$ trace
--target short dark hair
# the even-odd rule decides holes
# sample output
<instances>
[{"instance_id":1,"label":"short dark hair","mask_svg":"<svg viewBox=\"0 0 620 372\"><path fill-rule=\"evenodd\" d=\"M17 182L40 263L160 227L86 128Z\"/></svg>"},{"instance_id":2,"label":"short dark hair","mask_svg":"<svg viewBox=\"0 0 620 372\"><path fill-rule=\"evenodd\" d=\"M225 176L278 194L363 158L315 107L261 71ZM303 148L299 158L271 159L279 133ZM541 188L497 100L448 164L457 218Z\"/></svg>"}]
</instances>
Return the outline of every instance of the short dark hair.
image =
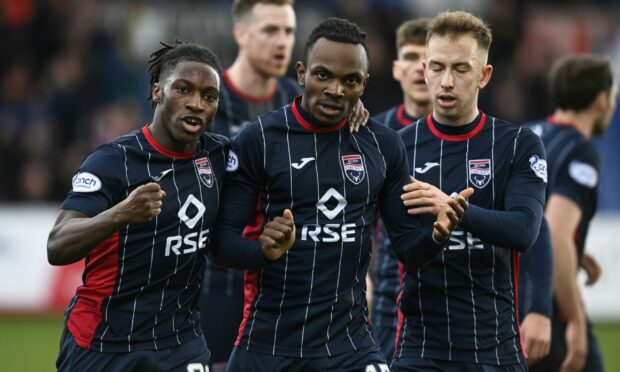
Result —
<instances>
[{"instance_id":1,"label":"short dark hair","mask_svg":"<svg viewBox=\"0 0 620 372\"><path fill-rule=\"evenodd\" d=\"M430 19L424 18L415 19L406 21L399 26L396 32L396 46L397 50L408 44L421 45L425 45L430 22Z\"/></svg>"},{"instance_id":2,"label":"short dark hair","mask_svg":"<svg viewBox=\"0 0 620 372\"><path fill-rule=\"evenodd\" d=\"M166 75L175 68L178 63L184 61L199 62L204 63L210 66L221 76L222 70L218 57L209 48L193 43L181 41L177 39L174 43L169 44L164 42L159 43L163 46L151 54L148 63L147 73L150 75L150 87L152 88L154 84L160 81L162 77ZM148 99L151 99L150 94Z\"/></svg>"},{"instance_id":3,"label":"short dark hair","mask_svg":"<svg viewBox=\"0 0 620 372\"><path fill-rule=\"evenodd\" d=\"M367 34L356 24L348 20L340 18L330 17L317 25L312 31L306 42L303 59L304 63L307 63L308 54L316 42L321 38L325 38L331 41L352 44L361 44L365 51L368 59L368 63L370 62L369 53L369 49L367 39Z\"/></svg>"},{"instance_id":4,"label":"short dark hair","mask_svg":"<svg viewBox=\"0 0 620 372\"><path fill-rule=\"evenodd\" d=\"M280 5L278 6L291 5L291 7L294 3L294 0L235 0L232 7L232 12L233 22L237 23L252 10L255 5L259 4Z\"/></svg>"},{"instance_id":5,"label":"short dark hair","mask_svg":"<svg viewBox=\"0 0 620 372\"><path fill-rule=\"evenodd\" d=\"M609 59L591 54L578 54L564 57L555 62L550 71L548 79L548 88L552 104L555 108L577 110L583 110L593 103L597 96L601 92L607 92L611 90L613 83L613 73L611 63Z\"/></svg>"},{"instance_id":6,"label":"short dark hair","mask_svg":"<svg viewBox=\"0 0 620 372\"><path fill-rule=\"evenodd\" d=\"M490 27L481 19L468 12L460 11L454 11L450 12L443 12L436 16L431 22L429 26L429 30L427 36L427 42L434 36L443 36L447 35L454 36L460 36L464 34L471 34L475 39L479 47L488 53L492 40L492 33Z\"/></svg>"}]
</instances>

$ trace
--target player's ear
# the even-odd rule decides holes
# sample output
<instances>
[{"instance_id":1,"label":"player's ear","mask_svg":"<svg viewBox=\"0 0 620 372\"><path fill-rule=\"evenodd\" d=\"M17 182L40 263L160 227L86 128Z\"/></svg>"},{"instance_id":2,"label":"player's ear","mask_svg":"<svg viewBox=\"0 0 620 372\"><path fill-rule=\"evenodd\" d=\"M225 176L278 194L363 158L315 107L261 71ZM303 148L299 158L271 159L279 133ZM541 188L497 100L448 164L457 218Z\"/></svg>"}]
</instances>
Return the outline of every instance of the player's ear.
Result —
<instances>
[{"instance_id":1,"label":"player's ear","mask_svg":"<svg viewBox=\"0 0 620 372\"><path fill-rule=\"evenodd\" d=\"M153 103L160 103L161 99L161 87L159 83L154 83L151 90L151 99Z\"/></svg>"},{"instance_id":2,"label":"player's ear","mask_svg":"<svg viewBox=\"0 0 620 372\"><path fill-rule=\"evenodd\" d=\"M489 64L486 65L482 67L482 72L481 77L478 84L479 89L483 88L487 85L490 80L493 70L493 66Z\"/></svg>"},{"instance_id":3,"label":"player's ear","mask_svg":"<svg viewBox=\"0 0 620 372\"><path fill-rule=\"evenodd\" d=\"M399 81L401 80L402 76L402 72L401 67L399 63L399 60L394 60L392 64L392 73L394 80Z\"/></svg>"},{"instance_id":4,"label":"player's ear","mask_svg":"<svg viewBox=\"0 0 620 372\"><path fill-rule=\"evenodd\" d=\"M297 80L300 86L304 88L305 80L305 73L306 73L304 64L300 61L297 61L295 65L295 69L297 74Z\"/></svg>"},{"instance_id":5,"label":"player's ear","mask_svg":"<svg viewBox=\"0 0 620 372\"><path fill-rule=\"evenodd\" d=\"M240 22L238 22L234 24L233 29L233 35L235 40L238 45L243 46L247 43L247 32L246 28L244 24Z\"/></svg>"}]
</instances>

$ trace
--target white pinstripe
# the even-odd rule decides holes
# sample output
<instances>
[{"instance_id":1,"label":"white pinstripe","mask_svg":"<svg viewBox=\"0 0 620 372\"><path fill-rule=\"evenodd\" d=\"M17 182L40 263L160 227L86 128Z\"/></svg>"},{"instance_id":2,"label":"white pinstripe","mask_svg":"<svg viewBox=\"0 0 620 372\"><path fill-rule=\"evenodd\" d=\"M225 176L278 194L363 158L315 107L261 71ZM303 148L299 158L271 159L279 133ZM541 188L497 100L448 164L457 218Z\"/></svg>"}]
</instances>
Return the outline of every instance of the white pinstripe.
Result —
<instances>
[{"instance_id":1,"label":"white pinstripe","mask_svg":"<svg viewBox=\"0 0 620 372\"><path fill-rule=\"evenodd\" d=\"M516 323L515 313L516 315L516 307L514 289L513 277L512 275L513 269L511 266L510 271L511 274L509 279L511 294L512 311L511 314L512 321L511 324L511 328L513 332L513 344L515 351L517 362L519 359L519 351L516 342L515 338L518 334L513 325ZM513 150L516 154L516 146L519 135L521 133L522 127L520 127L514 140L515 142L514 150ZM495 126L493 128L495 131ZM494 120L493 123L494 125Z\"/></svg>"},{"instance_id":2,"label":"white pinstripe","mask_svg":"<svg viewBox=\"0 0 620 372\"><path fill-rule=\"evenodd\" d=\"M316 257L317 247L317 243L318 242L314 241L313 256L313 260L309 294L302 331L301 340L300 355L303 359L303 347L305 332L305 327L307 320L312 295L313 285L315 270ZM318 167L318 158L317 141L316 134L313 134L314 145L315 155L315 163L314 161L316 179L317 201L320 200L320 189ZM316 219L314 224L318 225L319 210L317 206L315 213ZM326 342L326 347L329 355L329 349Z\"/></svg>"},{"instance_id":3,"label":"white pinstripe","mask_svg":"<svg viewBox=\"0 0 620 372\"><path fill-rule=\"evenodd\" d=\"M277 332L280 319L282 315L282 308L286 292L286 285L288 266L288 262L289 256L287 251L285 257L285 265L283 283L282 295L280 304L279 309L279 313L275 325L273 342L272 355L275 355L275 351L277 338ZM293 209L293 204L294 200L293 193L293 185L291 159L290 140L289 136L290 132L290 127L288 122L288 118L286 114L286 110L283 110L287 132L286 138L287 142L287 146L289 165L289 179L290 197L291 201L290 206L291 212Z\"/></svg>"},{"instance_id":4,"label":"white pinstripe","mask_svg":"<svg viewBox=\"0 0 620 372\"><path fill-rule=\"evenodd\" d=\"M129 225L126 225L125 235L125 239L123 243L123 252L121 262L121 271L119 275L119 283L116 290L116 294L120 291L122 282L122 277L124 270L124 262L125 258L126 246L128 235ZM124 164L126 180L127 184L126 193L126 198L129 194L129 182L127 162L128 161L127 157L126 148L123 146L119 146L123 149L124 159ZM105 314L104 318L107 324L108 318L108 311L110 302L113 295L109 295L107 299ZM103 338L109 327L108 326L100 338L100 350L103 351Z\"/></svg>"},{"instance_id":5,"label":"white pinstripe","mask_svg":"<svg viewBox=\"0 0 620 372\"><path fill-rule=\"evenodd\" d=\"M441 254L442 260L442 264L444 275L444 296L446 300L447 329L447 333L449 346L448 355L448 360L452 361L452 346L450 324L449 301L448 295L447 272L445 262L445 254L443 248ZM442 190L442 181L443 159L443 146L445 140L441 139L440 144L440 150L439 173L439 189Z\"/></svg>"},{"instance_id":6,"label":"white pinstripe","mask_svg":"<svg viewBox=\"0 0 620 372\"><path fill-rule=\"evenodd\" d=\"M367 175L366 179L367 181L367 195L366 202L363 207L361 216L363 225L360 233L360 237L363 237L364 232L366 225L365 214L366 208L370 203L370 173L367 168L366 159L355 136L351 134L351 137L354 141L362 157L364 169ZM355 278L358 283L360 282L358 275L359 273L359 268L361 264L361 254L364 240L360 239L360 242L358 258L358 263L356 269ZM364 310L362 314L365 320L365 328L374 345L375 342L368 327L368 320L366 316L367 311L365 306L363 306ZM353 300L350 311L349 310L350 319L353 320L352 311L354 304L353 288L351 288L352 300ZM368 131L372 133L379 153L381 153L380 147L371 129L367 127L365 127ZM362 286L364 295L365 295L365 284ZM372 249L368 251L371 255ZM384 168L384 174L386 174L386 170ZM348 332L348 325L347 330Z\"/></svg>"},{"instance_id":7,"label":"white pinstripe","mask_svg":"<svg viewBox=\"0 0 620 372\"><path fill-rule=\"evenodd\" d=\"M341 238L341 243L339 260L338 267L338 273L336 285L335 297L334 302L331 307L330 317L330 321L327 328L327 336L326 347L329 357L331 354L328 344L330 340L330 328L333 321L333 313L335 304L338 302L339 295L338 294L342 261L343 252L344 248L344 242ZM341 163L341 132L339 131L338 157L337 161L340 167L341 171L344 199L347 200L346 185L346 181L345 177L344 170ZM344 225L346 222L346 207L342 211L342 221ZM349 331L347 326L347 335L354 349L357 350L350 336Z\"/></svg>"},{"instance_id":8,"label":"white pinstripe","mask_svg":"<svg viewBox=\"0 0 620 372\"><path fill-rule=\"evenodd\" d=\"M253 330L253 326L255 321L258 310L259 303L263 296L263 288L262 283L263 275L263 269L261 269L259 283L259 295L254 306L254 309L251 327L248 333L248 343L247 348L250 348L251 339L251 335ZM261 131L261 135L263 140L263 169L266 169L266 159L267 155L266 142L265 136L264 129L260 115L257 119ZM265 213L268 217L268 213L270 206L270 196L269 183L266 186L266 202Z\"/></svg>"}]
</instances>

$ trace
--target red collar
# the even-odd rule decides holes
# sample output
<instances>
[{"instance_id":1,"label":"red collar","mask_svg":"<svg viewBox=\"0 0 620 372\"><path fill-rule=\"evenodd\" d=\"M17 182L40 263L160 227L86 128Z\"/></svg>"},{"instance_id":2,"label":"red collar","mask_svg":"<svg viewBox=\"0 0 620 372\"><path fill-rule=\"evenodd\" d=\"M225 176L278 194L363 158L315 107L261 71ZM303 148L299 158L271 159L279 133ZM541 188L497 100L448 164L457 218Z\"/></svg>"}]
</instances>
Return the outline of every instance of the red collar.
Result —
<instances>
[{"instance_id":1,"label":"red collar","mask_svg":"<svg viewBox=\"0 0 620 372\"><path fill-rule=\"evenodd\" d=\"M235 85L230 77L228 69L223 72L223 77L226 84L234 94L238 96L242 99L249 102L254 103L264 103L270 101L276 93L277 89L277 83L271 92L264 96L258 97L251 96L243 92Z\"/></svg>"},{"instance_id":2,"label":"red collar","mask_svg":"<svg viewBox=\"0 0 620 372\"><path fill-rule=\"evenodd\" d=\"M299 112L298 101L301 101L301 96L297 96L294 100L292 106L292 111L294 116L300 125L306 129L311 132L318 133L328 133L335 132L341 129L347 122L348 118L343 119L340 123L334 126L326 127L320 127L313 124L304 119L301 113Z\"/></svg>"},{"instance_id":3,"label":"red collar","mask_svg":"<svg viewBox=\"0 0 620 372\"><path fill-rule=\"evenodd\" d=\"M485 124L486 120L486 113L481 113L479 121L477 125L470 131L466 133L459 135L450 135L440 132L434 124L432 118L432 114L427 115L427 124L431 132L437 137L444 140L454 142L463 141L471 138L477 135L481 131Z\"/></svg>"},{"instance_id":4,"label":"red collar","mask_svg":"<svg viewBox=\"0 0 620 372\"><path fill-rule=\"evenodd\" d=\"M156 141L148 128L149 123L142 128L142 132L151 146L158 152L163 155L173 158L182 160L189 159L193 157L196 151L195 150L191 152L185 153L181 153L175 152L168 150L163 147L158 143Z\"/></svg>"}]
</instances>

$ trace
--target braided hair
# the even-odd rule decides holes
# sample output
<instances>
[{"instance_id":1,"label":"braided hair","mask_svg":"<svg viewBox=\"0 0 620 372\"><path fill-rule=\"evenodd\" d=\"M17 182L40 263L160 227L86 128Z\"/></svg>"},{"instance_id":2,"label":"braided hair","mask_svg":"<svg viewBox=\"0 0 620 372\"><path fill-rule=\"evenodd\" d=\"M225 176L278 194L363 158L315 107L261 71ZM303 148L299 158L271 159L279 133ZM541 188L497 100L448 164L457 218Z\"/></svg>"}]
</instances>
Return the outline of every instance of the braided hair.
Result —
<instances>
[{"instance_id":1,"label":"braided hair","mask_svg":"<svg viewBox=\"0 0 620 372\"><path fill-rule=\"evenodd\" d=\"M147 73L150 75L150 85L151 89L157 83L165 78L176 66L180 62L187 61L204 63L210 66L221 76L222 70L218 57L210 49L200 45L188 42L181 41L176 39L174 43L169 44L165 42L159 42L163 46L151 54L148 63ZM152 102L154 108L156 103ZM148 99L151 100L150 93Z\"/></svg>"}]
</instances>

